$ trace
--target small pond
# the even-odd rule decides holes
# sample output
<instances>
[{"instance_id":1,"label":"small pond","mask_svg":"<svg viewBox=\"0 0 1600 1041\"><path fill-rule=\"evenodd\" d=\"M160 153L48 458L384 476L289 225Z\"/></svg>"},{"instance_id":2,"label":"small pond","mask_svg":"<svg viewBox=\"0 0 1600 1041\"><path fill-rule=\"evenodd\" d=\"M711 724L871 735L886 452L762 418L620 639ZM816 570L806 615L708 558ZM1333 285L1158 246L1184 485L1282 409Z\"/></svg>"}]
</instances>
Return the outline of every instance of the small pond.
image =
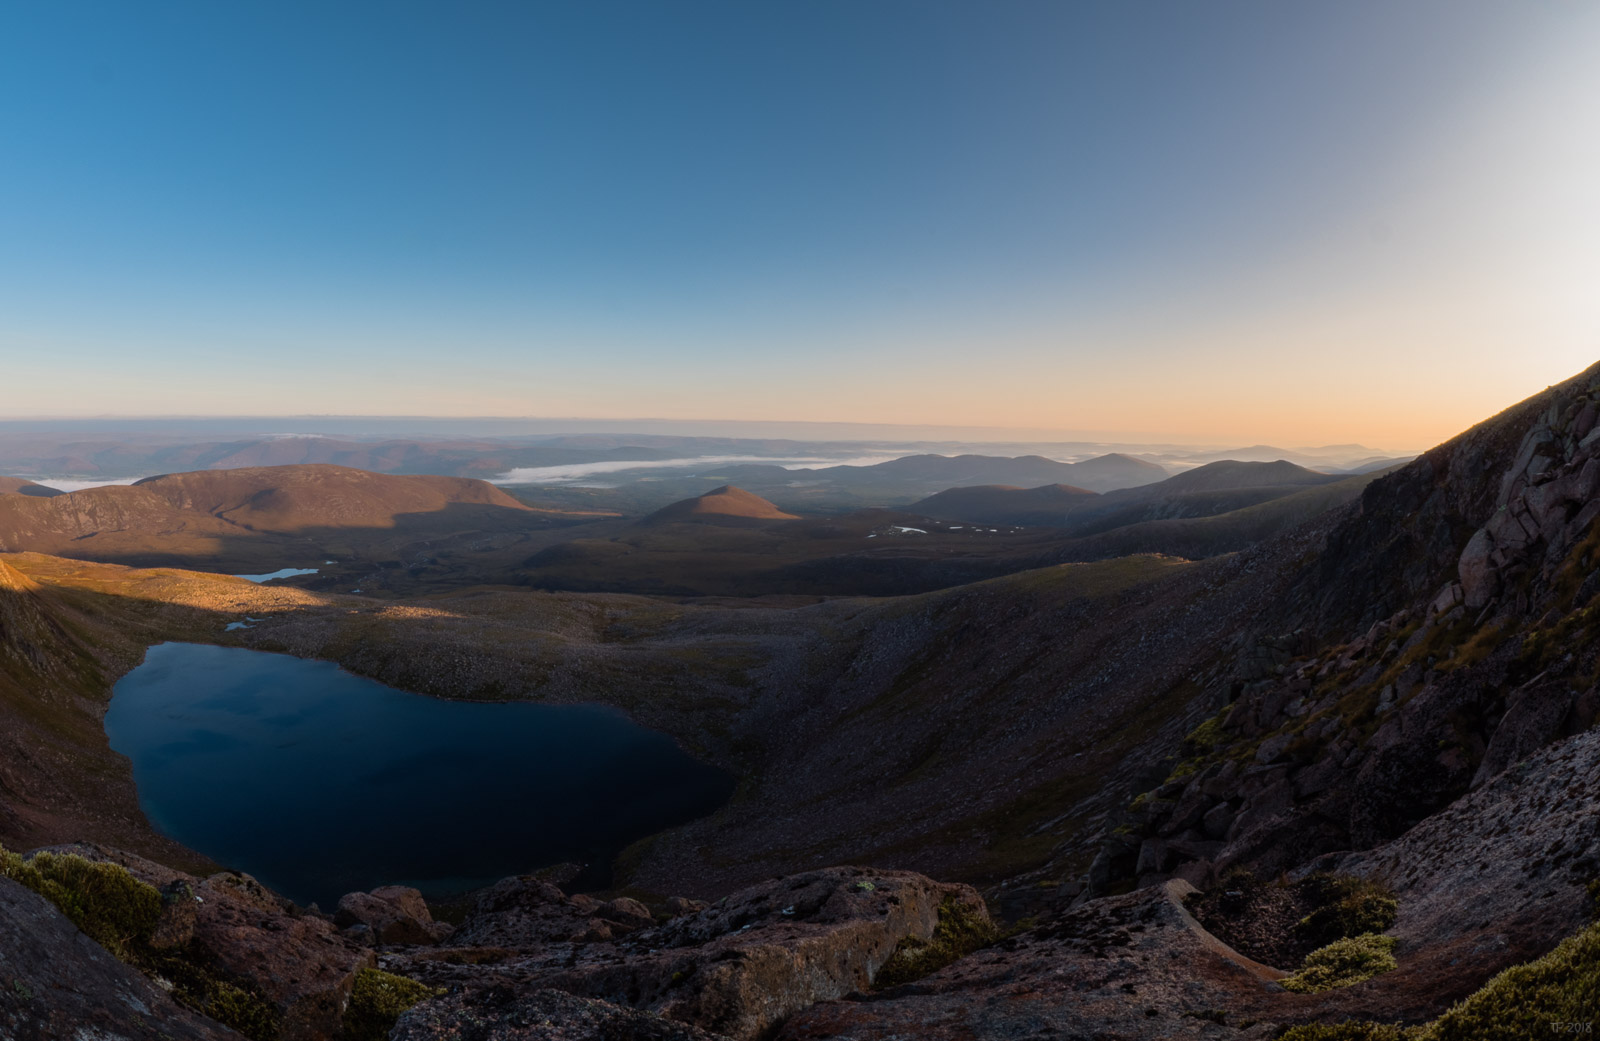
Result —
<instances>
[{"instance_id":1,"label":"small pond","mask_svg":"<svg viewBox=\"0 0 1600 1041\"><path fill-rule=\"evenodd\" d=\"M112 748L131 759L141 807L159 831L304 903L316 901L329 910L343 893L392 883L415 886L431 896L444 896L559 861L592 864L584 885L603 887L611 860L627 843L713 811L733 791L732 775L693 760L665 735L639 727L612 710L589 706L454 702L403 692L321 662L237 648L169 643L150 648L145 662L118 682L104 723Z\"/></svg>"},{"instance_id":2,"label":"small pond","mask_svg":"<svg viewBox=\"0 0 1600 1041\"><path fill-rule=\"evenodd\" d=\"M238 574L230 576L258 583L268 582L277 579L319 573L320 568L283 568L272 572L255 574Z\"/></svg>"}]
</instances>

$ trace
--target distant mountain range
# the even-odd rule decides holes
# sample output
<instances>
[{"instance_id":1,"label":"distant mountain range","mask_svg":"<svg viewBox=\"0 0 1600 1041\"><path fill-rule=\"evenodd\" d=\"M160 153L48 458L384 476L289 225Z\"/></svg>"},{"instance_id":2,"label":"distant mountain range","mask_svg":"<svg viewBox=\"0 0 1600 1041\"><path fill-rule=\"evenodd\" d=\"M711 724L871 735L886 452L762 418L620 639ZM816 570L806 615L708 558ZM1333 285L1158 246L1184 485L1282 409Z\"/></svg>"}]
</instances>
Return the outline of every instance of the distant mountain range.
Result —
<instances>
[{"instance_id":1,"label":"distant mountain range","mask_svg":"<svg viewBox=\"0 0 1600 1041\"><path fill-rule=\"evenodd\" d=\"M950 521L961 520L993 524L1040 525L1063 528L1082 535L1146 521L1222 514L1292 494L1300 489L1338 482L1342 476L1318 473L1282 460L1271 462L1216 462L1161 480L1133 487L1123 487L1100 494L1058 483L1030 489L999 485L947 490L908 506L907 510Z\"/></svg>"}]
</instances>

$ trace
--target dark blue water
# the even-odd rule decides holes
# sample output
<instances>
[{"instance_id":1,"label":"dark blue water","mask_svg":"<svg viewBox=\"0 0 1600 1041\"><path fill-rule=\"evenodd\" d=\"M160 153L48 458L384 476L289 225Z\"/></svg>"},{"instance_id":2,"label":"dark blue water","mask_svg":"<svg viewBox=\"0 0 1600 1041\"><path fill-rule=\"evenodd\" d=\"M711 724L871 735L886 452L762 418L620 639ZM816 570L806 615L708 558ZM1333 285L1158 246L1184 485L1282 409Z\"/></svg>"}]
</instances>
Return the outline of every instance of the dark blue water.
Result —
<instances>
[{"instance_id":1,"label":"dark blue water","mask_svg":"<svg viewBox=\"0 0 1600 1041\"><path fill-rule=\"evenodd\" d=\"M450 702L399 691L341 671L334 664L236 648L170 643L151 648L145 662L118 682L104 725L113 748L131 759L141 807L159 831L302 902L330 907L343 893L395 882L441 896L564 860L596 865L584 882L604 886L610 861L629 842L713 811L732 792L732 776L691 759L664 735L641 728L614 711L594 707Z\"/></svg>"}]
</instances>

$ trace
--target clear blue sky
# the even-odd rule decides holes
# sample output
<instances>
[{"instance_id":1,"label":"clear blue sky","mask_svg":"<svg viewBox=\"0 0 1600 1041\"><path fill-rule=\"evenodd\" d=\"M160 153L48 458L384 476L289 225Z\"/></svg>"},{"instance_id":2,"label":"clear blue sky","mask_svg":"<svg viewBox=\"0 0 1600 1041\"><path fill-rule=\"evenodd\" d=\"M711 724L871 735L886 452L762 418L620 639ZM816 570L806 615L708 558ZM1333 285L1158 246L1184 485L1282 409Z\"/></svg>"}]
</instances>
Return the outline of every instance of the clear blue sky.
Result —
<instances>
[{"instance_id":1,"label":"clear blue sky","mask_svg":"<svg viewBox=\"0 0 1600 1041\"><path fill-rule=\"evenodd\" d=\"M0 359L27 393L6 393L0 414L333 412L873 420L1347 440L1426 440L1600 357L1579 283L1592 287L1593 151L1600 52L1595 5L1551 2L1000 2L76 3L68 0L0 8ZM1402 434L1394 387L1445 366L1461 411ZM1565 276L1533 277L1521 251L1538 254Z\"/></svg>"}]
</instances>

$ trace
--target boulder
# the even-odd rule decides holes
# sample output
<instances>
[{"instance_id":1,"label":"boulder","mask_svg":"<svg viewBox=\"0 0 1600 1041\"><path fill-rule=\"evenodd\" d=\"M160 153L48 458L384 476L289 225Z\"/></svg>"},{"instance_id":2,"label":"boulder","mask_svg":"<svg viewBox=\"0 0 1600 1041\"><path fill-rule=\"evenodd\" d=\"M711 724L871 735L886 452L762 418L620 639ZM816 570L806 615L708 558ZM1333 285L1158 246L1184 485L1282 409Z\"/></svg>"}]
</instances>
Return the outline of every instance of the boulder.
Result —
<instances>
[{"instance_id":1,"label":"boulder","mask_svg":"<svg viewBox=\"0 0 1600 1041\"><path fill-rule=\"evenodd\" d=\"M532 874L503 879L481 892L466 919L451 938L451 944L528 950L550 942L571 940L583 936L593 928L591 921L602 904L589 897L569 898L555 885Z\"/></svg>"},{"instance_id":2,"label":"boulder","mask_svg":"<svg viewBox=\"0 0 1600 1041\"><path fill-rule=\"evenodd\" d=\"M196 884L195 891L200 900L192 942L202 948L214 966L252 983L281 1016L280 1041L301 1041L336 1036L358 972L376 965L373 953L340 937L329 921L304 913L245 874L220 873Z\"/></svg>"},{"instance_id":3,"label":"boulder","mask_svg":"<svg viewBox=\"0 0 1600 1041\"><path fill-rule=\"evenodd\" d=\"M436 943L451 935L452 927L445 923L435 923L418 890L390 885L374 890L370 893L348 893L340 899L334 919L335 925L347 931L354 927L366 926L373 942L387 945Z\"/></svg>"},{"instance_id":4,"label":"boulder","mask_svg":"<svg viewBox=\"0 0 1600 1041\"><path fill-rule=\"evenodd\" d=\"M433 921L431 913L419 890L408 887L392 885L373 889L370 895L395 905L406 914L424 923L429 923Z\"/></svg>"},{"instance_id":5,"label":"boulder","mask_svg":"<svg viewBox=\"0 0 1600 1041\"><path fill-rule=\"evenodd\" d=\"M51 1041L62 1038L126 1041L240 1041L239 1034L182 1008L138 972L120 962L74 926L51 902L8 878L0 877L0 1020L0 1036L10 1041Z\"/></svg>"},{"instance_id":6,"label":"boulder","mask_svg":"<svg viewBox=\"0 0 1600 1041\"><path fill-rule=\"evenodd\" d=\"M680 896L674 896L667 899L664 906L668 915L674 918L704 910L710 905L706 902L687 898Z\"/></svg>"},{"instance_id":7,"label":"boulder","mask_svg":"<svg viewBox=\"0 0 1600 1041\"><path fill-rule=\"evenodd\" d=\"M637 900L621 897L602 904L596 911L596 916L612 925L614 931L627 931L652 927L655 923L654 917L648 908Z\"/></svg>"}]
</instances>

